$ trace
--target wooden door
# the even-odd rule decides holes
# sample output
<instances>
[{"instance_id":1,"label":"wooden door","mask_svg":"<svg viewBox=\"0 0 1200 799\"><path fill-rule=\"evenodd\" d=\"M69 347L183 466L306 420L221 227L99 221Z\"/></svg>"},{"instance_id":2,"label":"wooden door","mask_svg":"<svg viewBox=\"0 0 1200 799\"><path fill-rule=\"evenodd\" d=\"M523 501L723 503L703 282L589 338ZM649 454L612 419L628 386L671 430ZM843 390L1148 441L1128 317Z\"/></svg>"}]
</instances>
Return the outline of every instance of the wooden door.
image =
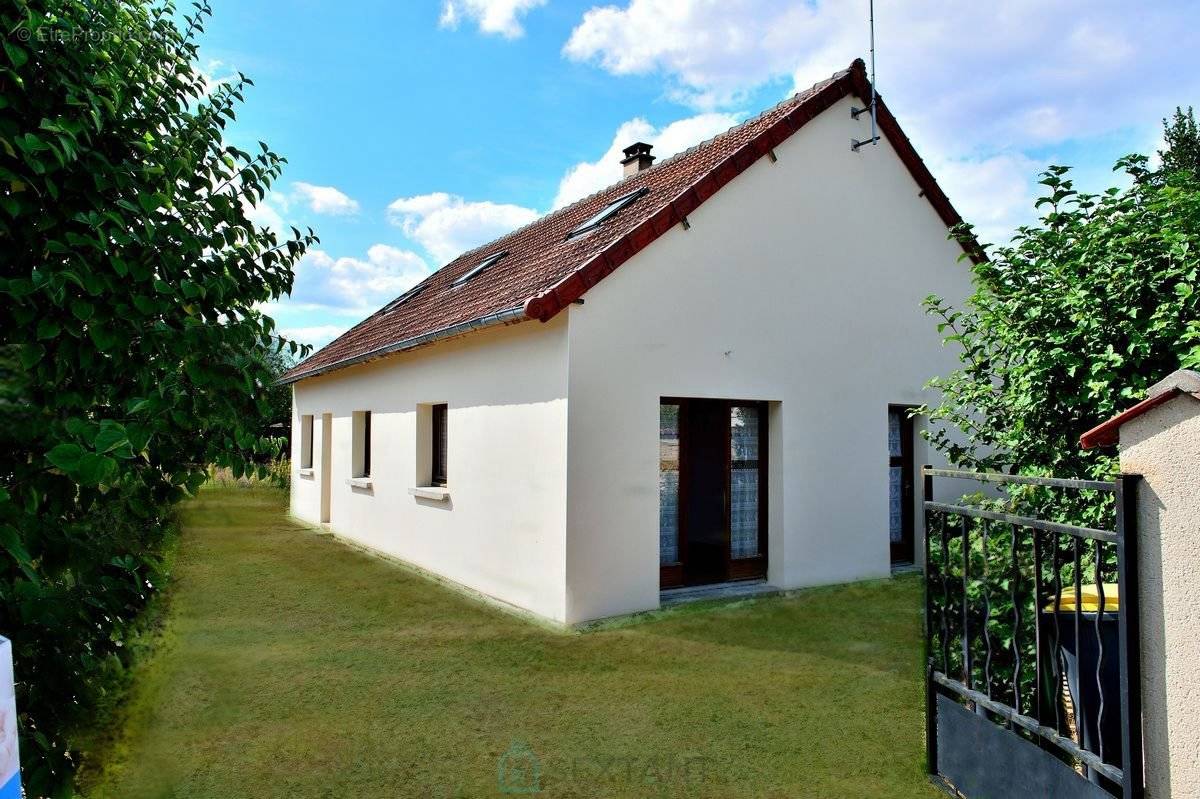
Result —
<instances>
[{"instance_id":1,"label":"wooden door","mask_svg":"<svg viewBox=\"0 0 1200 799\"><path fill-rule=\"evenodd\" d=\"M731 400L676 398L662 400L660 407L660 583L662 587L711 584L734 579L760 578L766 574L766 403Z\"/></svg>"}]
</instances>

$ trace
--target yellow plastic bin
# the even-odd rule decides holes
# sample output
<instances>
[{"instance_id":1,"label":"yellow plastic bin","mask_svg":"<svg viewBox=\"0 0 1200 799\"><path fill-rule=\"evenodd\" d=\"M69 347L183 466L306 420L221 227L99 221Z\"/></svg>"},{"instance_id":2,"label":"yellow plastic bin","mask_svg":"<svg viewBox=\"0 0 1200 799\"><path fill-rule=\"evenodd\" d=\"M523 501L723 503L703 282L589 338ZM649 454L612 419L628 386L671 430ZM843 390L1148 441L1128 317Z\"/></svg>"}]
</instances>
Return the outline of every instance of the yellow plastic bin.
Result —
<instances>
[{"instance_id":1,"label":"yellow plastic bin","mask_svg":"<svg viewBox=\"0 0 1200 799\"><path fill-rule=\"evenodd\" d=\"M1066 677L1082 746L1098 755L1103 740L1103 761L1120 767L1122 760L1121 712L1120 694L1119 587L1114 583L1103 583L1104 604L1100 608L1100 592L1096 584L1082 585L1078 598L1073 586L1060 592L1057 610L1052 602L1042 612L1050 616L1057 615L1059 656ZM1043 633L1047 641L1052 641L1054 618L1043 621ZM1077 605L1080 612L1079 641L1076 640L1075 618ZM1104 710L1102 719L1096 719L1103 691ZM1097 774L1088 773L1093 782L1097 781ZM1099 613L1099 629L1097 634L1097 617ZM1096 673L1099 663L1099 681Z\"/></svg>"}]
</instances>

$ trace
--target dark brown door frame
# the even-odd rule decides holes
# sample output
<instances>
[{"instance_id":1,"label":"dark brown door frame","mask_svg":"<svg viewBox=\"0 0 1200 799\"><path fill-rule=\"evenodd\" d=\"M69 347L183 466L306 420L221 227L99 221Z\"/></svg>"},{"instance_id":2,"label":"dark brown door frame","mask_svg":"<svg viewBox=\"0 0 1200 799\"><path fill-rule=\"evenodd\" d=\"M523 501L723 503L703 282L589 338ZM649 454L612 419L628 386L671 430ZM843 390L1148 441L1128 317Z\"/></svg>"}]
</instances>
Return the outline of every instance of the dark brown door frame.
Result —
<instances>
[{"instance_id":1,"label":"dark brown door frame","mask_svg":"<svg viewBox=\"0 0 1200 799\"><path fill-rule=\"evenodd\" d=\"M769 405L766 401L752 400L675 397L661 397L660 404L678 405L679 458L678 541L679 564L660 566L660 587L665 588L682 586L686 581L685 565L688 557L688 523L687 512L692 453L688 445L689 434L687 430L689 415L686 409L690 402L720 403L725 408L724 443L724 538L725 580L757 579L766 577L768 536L768 475ZM758 537L758 555L747 558L733 558L731 548L731 516L732 450L730 418L732 407L755 407L758 411L759 427L758 468L759 472Z\"/></svg>"},{"instance_id":2,"label":"dark brown door frame","mask_svg":"<svg viewBox=\"0 0 1200 799\"><path fill-rule=\"evenodd\" d=\"M890 559L892 563L914 563L915 553L915 465L914 459L915 433L914 419L909 414L917 406L896 404L888 404L888 415L895 411L900 412L901 424L901 456L889 456L889 469L898 466L902 468L902 540L897 543L889 542L890 550Z\"/></svg>"}]
</instances>

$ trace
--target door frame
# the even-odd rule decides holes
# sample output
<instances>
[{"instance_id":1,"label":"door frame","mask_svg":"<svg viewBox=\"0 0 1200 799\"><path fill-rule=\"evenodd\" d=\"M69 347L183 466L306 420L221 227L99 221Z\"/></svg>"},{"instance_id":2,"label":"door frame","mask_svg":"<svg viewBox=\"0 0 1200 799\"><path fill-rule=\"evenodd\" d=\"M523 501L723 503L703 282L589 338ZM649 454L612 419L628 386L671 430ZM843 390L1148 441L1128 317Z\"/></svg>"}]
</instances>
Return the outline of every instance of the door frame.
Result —
<instances>
[{"instance_id":1,"label":"door frame","mask_svg":"<svg viewBox=\"0 0 1200 799\"><path fill-rule=\"evenodd\" d=\"M724 490L723 494L725 581L733 581L766 578L768 564L769 430L770 405L768 401L760 400L665 396L660 398L659 405L678 405L679 469L677 545L679 563L660 566L660 589L686 586L685 567L688 546L687 525L687 508L691 455L688 439L686 406L692 402L720 403L725 407L724 417L728 420L733 407L755 407L759 414L759 435L758 460L759 482L758 529L758 555L747 558L732 558L731 533L732 431L729 422L724 427Z\"/></svg>"}]
</instances>

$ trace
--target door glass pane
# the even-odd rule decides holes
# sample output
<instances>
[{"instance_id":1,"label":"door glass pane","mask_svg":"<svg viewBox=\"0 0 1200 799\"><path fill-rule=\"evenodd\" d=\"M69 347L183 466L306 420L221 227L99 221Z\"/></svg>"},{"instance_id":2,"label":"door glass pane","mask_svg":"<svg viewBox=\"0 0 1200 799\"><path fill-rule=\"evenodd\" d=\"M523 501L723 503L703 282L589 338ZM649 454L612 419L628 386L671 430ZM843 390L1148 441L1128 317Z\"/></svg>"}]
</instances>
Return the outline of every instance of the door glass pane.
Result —
<instances>
[{"instance_id":1,"label":"door glass pane","mask_svg":"<svg viewBox=\"0 0 1200 799\"><path fill-rule=\"evenodd\" d=\"M899 543L903 538L903 494L902 490L903 466L889 467L889 522L890 542Z\"/></svg>"},{"instance_id":2,"label":"door glass pane","mask_svg":"<svg viewBox=\"0 0 1200 799\"><path fill-rule=\"evenodd\" d=\"M888 439L889 457L902 457L902 421L901 414L904 412L897 410L889 410L888 415Z\"/></svg>"},{"instance_id":3,"label":"door glass pane","mask_svg":"<svg viewBox=\"0 0 1200 799\"><path fill-rule=\"evenodd\" d=\"M731 557L736 558L759 556L759 439L759 412L757 407L734 406L731 410L730 535Z\"/></svg>"},{"instance_id":4,"label":"door glass pane","mask_svg":"<svg viewBox=\"0 0 1200 799\"><path fill-rule=\"evenodd\" d=\"M678 534L679 530L679 404L661 404L660 409L660 468L659 483L660 505L660 565L673 565L679 562Z\"/></svg>"}]
</instances>

